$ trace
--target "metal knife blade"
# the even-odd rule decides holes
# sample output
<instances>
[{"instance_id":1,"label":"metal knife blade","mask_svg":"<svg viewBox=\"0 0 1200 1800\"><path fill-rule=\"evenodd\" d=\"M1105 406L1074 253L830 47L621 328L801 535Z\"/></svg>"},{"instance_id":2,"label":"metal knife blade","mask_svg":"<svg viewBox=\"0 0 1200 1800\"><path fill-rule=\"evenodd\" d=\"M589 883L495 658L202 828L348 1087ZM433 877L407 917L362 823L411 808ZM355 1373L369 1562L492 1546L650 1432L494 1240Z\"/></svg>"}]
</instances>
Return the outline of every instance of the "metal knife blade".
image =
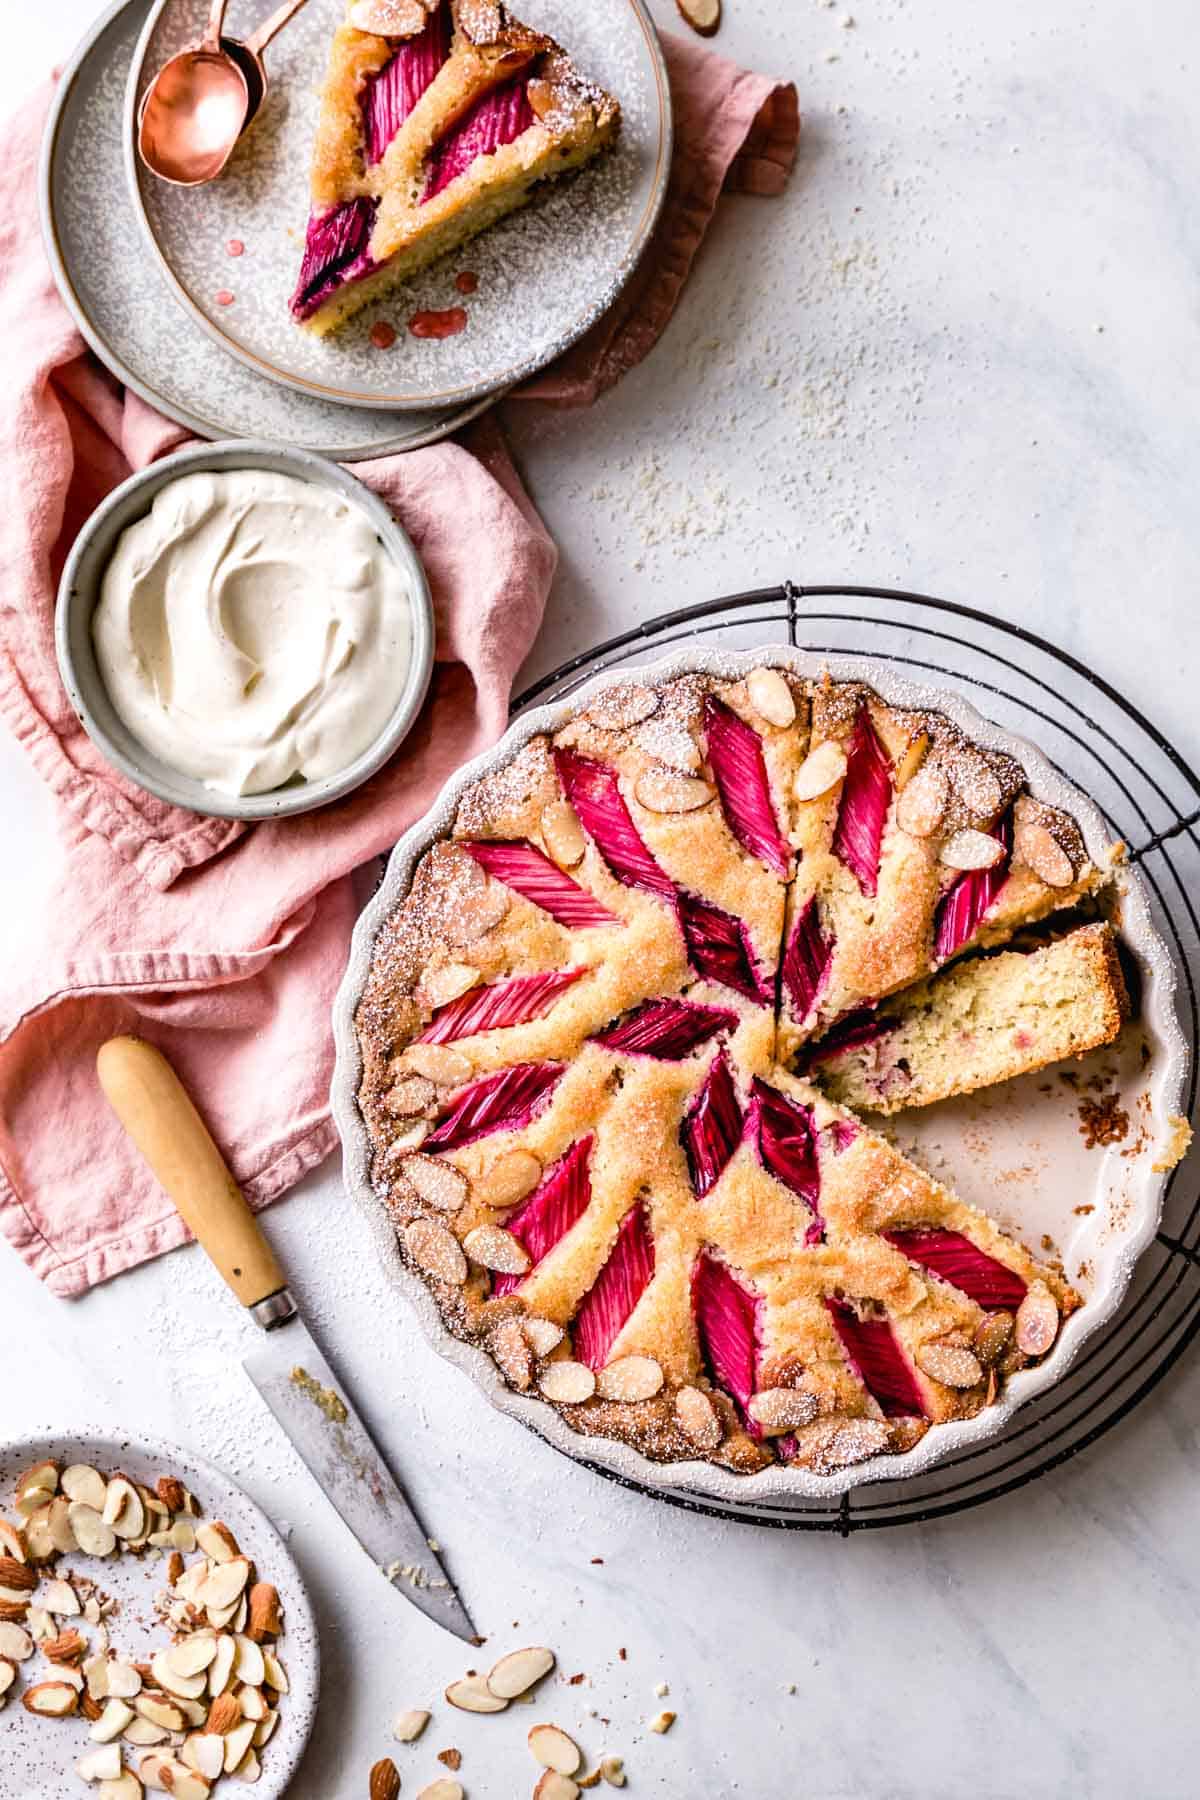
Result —
<instances>
[{"instance_id":1,"label":"metal knife blade","mask_svg":"<svg viewBox=\"0 0 1200 1800\"><path fill-rule=\"evenodd\" d=\"M476 1637L475 1629L411 1505L390 1472L365 1427L298 1313L265 1335L263 1346L244 1359L244 1367L259 1393L345 1524L393 1584L426 1616L468 1642Z\"/></svg>"}]
</instances>

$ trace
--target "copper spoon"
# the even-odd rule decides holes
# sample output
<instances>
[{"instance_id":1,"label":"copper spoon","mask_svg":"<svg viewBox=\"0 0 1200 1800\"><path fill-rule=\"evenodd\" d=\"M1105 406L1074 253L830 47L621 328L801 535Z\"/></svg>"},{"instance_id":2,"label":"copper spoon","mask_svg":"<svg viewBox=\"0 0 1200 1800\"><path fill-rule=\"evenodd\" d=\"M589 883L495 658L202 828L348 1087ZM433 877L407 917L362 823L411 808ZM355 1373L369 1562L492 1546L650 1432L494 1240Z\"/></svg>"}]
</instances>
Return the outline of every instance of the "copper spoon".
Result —
<instances>
[{"instance_id":1,"label":"copper spoon","mask_svg":"<svg viewBox=\"0 0 1200 1800\"><path fill-rule=\"evenodd\" d=\"M267 74L260 54L307 0L287 0L244 42L220 34L228 0L213 0L205 38L199 47L179 53L162 67L143 99L139 114L138 149L142 161L155 175L177 186L196 186L212 180L223 171L239 139L260 108L267 92Z\"/></svg>"}]
</instances>

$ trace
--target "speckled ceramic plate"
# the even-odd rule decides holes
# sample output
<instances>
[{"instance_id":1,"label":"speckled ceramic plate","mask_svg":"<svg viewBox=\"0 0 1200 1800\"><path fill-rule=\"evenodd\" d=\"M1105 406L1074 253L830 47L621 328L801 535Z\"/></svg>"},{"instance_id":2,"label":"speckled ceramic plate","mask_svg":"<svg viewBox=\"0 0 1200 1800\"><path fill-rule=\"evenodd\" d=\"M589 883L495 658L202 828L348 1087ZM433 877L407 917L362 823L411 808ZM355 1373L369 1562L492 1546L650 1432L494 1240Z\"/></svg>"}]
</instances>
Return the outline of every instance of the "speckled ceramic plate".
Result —
<instances>
[{"instance_id":1,"label":"speckled ceramic plate","mask_svg":"<svg viewBox=\"0 0 1200 1800\"><path fill-rule=\"evenodd\" d=\"M489 403L402 414L342 406L280 386L225 355L208 334L173 305L156 260L149 255L126 186L124 107L133 51L150 9L150 0L118 0L99 19L64 70L44 140L40 184L44 237L59 289L92 350L119 379L166 416L205 439L267 437L348 462L433 443L473 417Z\"/></svg>"},{"instance_id":2,"label":"speckled ceramic plate","mask_svg":"<svg viewBox=\"0 0 1200 1800\"><path fill-rule=\"evenodd\" d=\"M908 682L878 657L825 657L772 644L755 651L692 650L599 677L563 700L522 715L495 749L457 772L426 817L398 843L379 889L359 920L333 1016L337 1054L331 1101L343 1144L346 1185L370 1221L381 1256L396 1286L411 1300L429 1340L440 1353L474 1378L494 1404L573 1457L633 1481L645 1489L742 1504L805 1502L859 1486L919 1475L958 1451L1002 1434L1019 1407L1060 1380L1087 1340L1112 1318L1159 1220L1167 1175L1153 1168L1170 1136L1169 1118L1180 1111L1189 1058L1175 1008L1176 972L1169 950L1155 931L1142 880L1129 866L1115 873L1113 913L1141 980L1139 1017L1115 1048L1079 1065L1082 1080L1101 1066L1112 1071L1111 1089L1137 1127L1130 1141L1088 1151L1080 1135L1078 1114L1062 1087L1041 1073L890 1121L900 1142L960 1194L1035 1248L1049 1234L1086 1302L1066 1323L1049 1358L1009 1380L998 1402L969 1420L936 1425L905 1455L879 1457L829 1476L781 1465L743 1477L701 1461L656 1464L622 1443L575 1434L548 1404L510 1389L487 1353L450 1335L424 1282L404 1265L386 1207L370 1181L370 1144L356 1100L362 1062L353 1023L378 931L408 888L419 856L450 829L463 791L483 774L510 761L533 735L558 729L607 687L636 675L652 684L695 669L733 679L764 663L785 666L808 678L828 669L836 678L864 680L893 705L940 710L977 742L1009 752L1024 766L1033 794L1074 814L1093 860L1103 867L1112 835L1094 804L1066 781L1034 745L991 724L954 692Z\"/></svg>"},{"instance_id":3,"label":"speckled ceramic plate","mask_svg":"<svg viewBox=\"0 0 1200 1800\"><path fill-rule=\"evenodd\" d=\"M13 1516L13 1490L18 1476L38 1461L53 1460L63 1466L82 1461L109 1473L118 1469L150 1488L161 1474L173 1474L193 1492L206 1517L225 1521L262 1576L278 1588L286 1627L277 1651L288 1675L290 1692L280 1700L279 1724L261 1755L262 1775L252 1790L257 1800L277 1800L288 1790L310 1735L318 1698L320 1663L315 1617L298 1568L278 1532L257 1505L212 1464L162 1440L134 1439L100 1430L53 1430L0 1444L0 1513ZM83 1718L54 1722L31 1715L20 1704L20 1691L53 1675L53 1666L37 1651L19 1667L17 1683L9 1691L0 1757L0 1795L19 1800L55 1800L85 1789L74 1769L77 1759L94 1746ZM113 1649L139 1661L169 1642L169 1632L152 1614L151 1597L163 1584L165 1563L132 1554L100 1560L77 1555L61 1558L61 1572L90 1576L119 1602L108 1622ZM214 1785L215 1797L251 1791L230 1778ZM145 1751L127 1745L126 1765L135 1769Z\"/></svg>"},{"instance_id":4,"label":"speckled ceramic plate","mask_svg":"<svg viewBox=\"0 0 1200 1800\"><path fill-rule=\"evenodd\" d=\"M330 41L344 14L344 0L312 0L265 53L271 84L266 104L220 179L199 189L180 189L160 181L142 167L134 149L137 107L152 77L172 54L201 39L210 0L156 0L136 54L125 115L130 186L147 237L178 300L211 339L255 371L323 400L363 407L412 408L461 404L504 388L537 370L579 338L616 297L648 241L665 193L671 146L670 97L660 47L642 0L520 0L519 16L563 41L581 68L620 98L624 123L615 149L577 175L549 187L532 205L486 232L323 340L297 328L288 312L306 236L311 153ZM470 319L465 331L441 341L415 338L403 327L414 312L465 303ZM263 15L263 0L231 0L225 30L243 39ZM370 326L382 317L395 324L398 336L386 352L371 345ZM478 291L464 303L452 280L466 266L478 275ZM245 254L232 260L226 247L233 238L245 244Z\"/></svg>"}]
</instances>

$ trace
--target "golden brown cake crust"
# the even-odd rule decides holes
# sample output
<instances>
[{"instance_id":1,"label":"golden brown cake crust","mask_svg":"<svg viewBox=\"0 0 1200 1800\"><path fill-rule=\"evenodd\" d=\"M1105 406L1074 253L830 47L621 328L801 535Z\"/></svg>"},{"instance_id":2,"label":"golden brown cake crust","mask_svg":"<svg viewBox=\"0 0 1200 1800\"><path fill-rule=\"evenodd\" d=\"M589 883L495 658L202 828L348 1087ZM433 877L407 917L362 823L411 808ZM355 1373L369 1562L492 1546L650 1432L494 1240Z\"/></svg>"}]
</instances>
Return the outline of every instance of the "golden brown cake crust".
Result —
<instances>
[{"instance_id":1,"label":"golden brown cake crust","mask_svg":"<svg viewBox=\"0 0 1200 1800\"><path fill-rule=\"evenodd\" d=\"M824 1028L833 1003L800 1018L777 974L800 904L820 906L829 942L849 946L830 962L842 1010L861 1005L884 975L898 989L930 973L940 908L963 876L961 832L999 832L1006 860L969 944L993 942L1101 885L1074 821L1030 798L1017 763L971 744L940 715L900 711L864 688L762 667L735 681L691 674L653 687L629 680L610 687L550 738L536 737L463 794L451 832L419 859L409 893L380 929L356 1022L364 1060L359 1102L374 1149L372 1179L392 1214L404 1257L425 1278L451 1331L488 1349L512 1387L546 1398L579 1433L616 1438L661 1461L701 1457L743 1473L783 1460L821 1472L911 1445L934 1424L977 1414L1011 1372L1049 1354L1063 1320L1081 1303L1058 1266L1036 1257L785 1064L791 1049ZM819 747L848 744L865 710L886 753L890 791L874 896L852 876L838 818L847 769ZM753 1311L752 1385L741 1392L696 1285L714 1270L722 1307ZM603 1039L665 1000L701 1031L680 1053ZM726 1071L739 1121L709 1182L689 1132L697 1106L715 1104ZM694 901L740 930L732 963L713 958L691 935ZM525 1109L471 1131L515 1069L543 1084ZM1113 999L1119 976L1110 932L1092 928L1097 1007ZM900 1394L863 1372L864 1340L884 1340ZM904 792L924 768L943 806L902 807ZM965 1254L976 1272L952 1283L928 1244ZM565 1169L583 1182L581 1206L563 1211ZM772 1108L783 1121L784 1153L771 1146ZM564 914L581 899L590 910L584 923ZM827 789L810 791L836 765L843 771ZM747 787L763 801L749 822Z\"/></svg>"}]
</instances>

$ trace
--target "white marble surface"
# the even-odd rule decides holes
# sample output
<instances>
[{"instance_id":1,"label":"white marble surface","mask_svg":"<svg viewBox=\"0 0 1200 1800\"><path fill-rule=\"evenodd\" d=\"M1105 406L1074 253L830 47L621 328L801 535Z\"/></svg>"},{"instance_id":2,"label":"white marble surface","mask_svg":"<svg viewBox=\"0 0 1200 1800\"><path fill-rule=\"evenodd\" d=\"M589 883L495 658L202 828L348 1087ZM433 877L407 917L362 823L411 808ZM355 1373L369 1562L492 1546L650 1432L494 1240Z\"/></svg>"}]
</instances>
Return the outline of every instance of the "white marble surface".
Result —
<instances>
[{"instance_id":1,"label":"white marble surface","mask_svg":"<svg viewBox=\"0 0 1200 1800\"><path fill-rule=\"evenodd\" d=\"M1200 174L1195 88L1200 19L1177 1L1068 0L965 6L958 0L729 0L723 50L798 79L807 126L799 172L786 200L725 205L669 334L647 365L589 414L515 425L522 466L564 555L534 671L654 611L778 577L905 584L992 608L1058 639L1146 707L1194 759L1200 752L1193 675L1200 559L1194 407L1200 339L1194 194ZM1015 1800L1015 1796L1191 1796L1195 1790L1197 1435L1200 1365L1191 1357L1124 1426L1040 1485L956 1520L842 1542L705 1522L621 1492L537 1448L427 1352L404 1313L378 1326L388 1300L330 1168L274 1213L269 1226L323 1335L371 1416L449 1552L464 1591L494 1646L545 1640L589 1679L515 1719L469 1719L440 1708L423 1747L395 1751L408 1795L437 1772L433 1751L457 1743L471 1800L510 1800L533 1787L521 1723L545 1713L628 1759L631 1793L817 1800ZM6 1314L3 1432L89 1419L176 1436L220 1461L293 1531L323 1622L328 1699L296 1794L306 1800L360 1800L396 1709L428 1703L469 1658L388 1592L280 1446L234 1367L252 1335L198 1253L184 1252L70 1305L52 1300L10 1255L0 1251ZM20 944L23 867L57 856L47 803L11 745L0 741L0 803L10 854L0 866L10 956ZM91 0L60 0L53 13L5 0L0 104L14 103L92 14ZM649 1736L644 1723L665 1703L680 1715L670 1736ZM0 1722L0 1795L30 1792L4 1761Z\"/></svg>"}]
</instances>

